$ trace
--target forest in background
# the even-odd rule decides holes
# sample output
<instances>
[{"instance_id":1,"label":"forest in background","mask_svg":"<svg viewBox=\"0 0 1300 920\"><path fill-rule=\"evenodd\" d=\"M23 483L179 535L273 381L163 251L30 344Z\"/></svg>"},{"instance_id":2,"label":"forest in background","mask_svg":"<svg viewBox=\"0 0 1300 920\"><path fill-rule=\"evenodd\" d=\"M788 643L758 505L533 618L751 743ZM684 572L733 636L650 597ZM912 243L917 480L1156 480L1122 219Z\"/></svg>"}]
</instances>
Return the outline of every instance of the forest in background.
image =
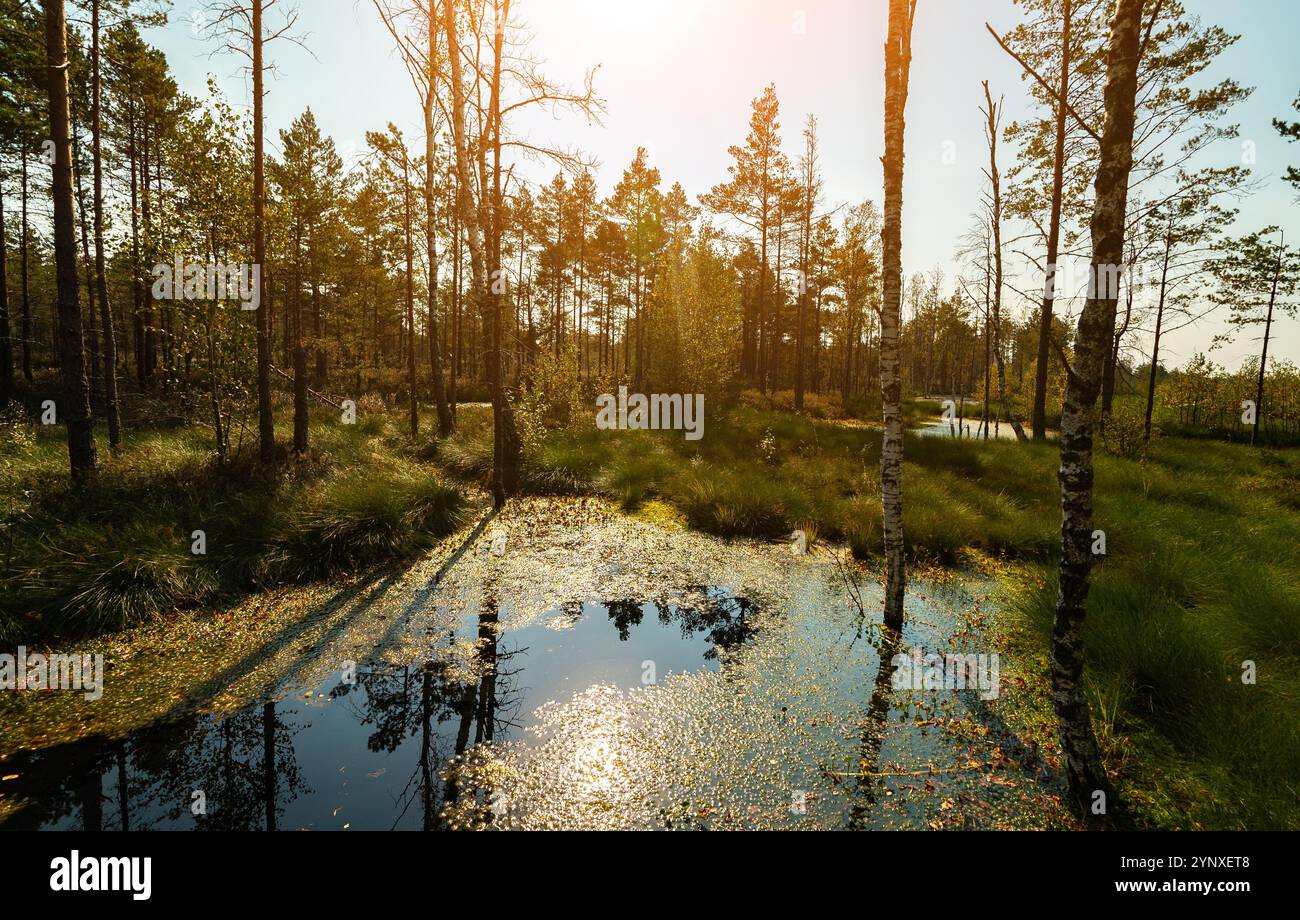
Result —
<instances>
[{"instance_id":1,"label":"forest in background","mask_svg":"<svg viewBox=\"0 0 1300 920\"><path fill-rule=\"evenodd\" d=\"M879 394L880 214L876 204L823 201L816 116L784 131L776 88L768 85L754 101L748 136L733 146L730 174L696 200L652 165L643 147L602 199L593 164L577 150L537 148L509 134L511 116L532 105L599 119L603 105L594 82L575 90L551 84L529 55L522 26L502 30L499 113L490 108L491 73L466 90L465 178L475 220L466 220L444 73L428 93L430 63L445 71L447 34L415 5L380 4L427 112L428 136L408 139L394 126L376 125L363 154L346 163L308 109L281 130L265 165L263 254L254 240L253 113L214 89L197 98L180 91L164 57L141 37L163 15L153 5L106 2L73 6L69 77L76 248L91 408L96 418L161 415L206 422L220 458L249 445L259 389L296 394L299 419L308 399L434 404L445 435L457 401L489 397L493 319L472 294L475 236L500 322L501 379L512 403L551 406L571 396L570 375L586 402L624 382L637 391L698 392L732 399L741 388L791 392L794 409L807 399L859 415ZM1294 315L1294 255L1270 231L1232 238L1233 202L1253 190L1247 167L1203 164L1203 149L1238 132L1224 122L1249 90L1230 80L1202 88L1195 79L1235 38L1166 2L1149 21L1120 312L1101 399L1181 431L1243 432L1241 400L1260 396L1262 429L1274 440L1300 432L1296 365L1273 360L1260 387L1260 362L1227 369L1200 353L1182 369L1151 361L1151 336L1222 310L1262 346L1273 262L1284 263L1275 315ZM987 96L992 154L984 205L971 221L954 279L938 268L904 281L901 377L906 394L979 397L1041 430L1058 418L1075 311L1086 281L1066 278L1066 261L1081 255L1099 110L1107 5L1072 2L1067 47L1049 29L1068 9L1058 1L1023 3L1026 20L1003 41L1032 71L1067 74L1071 112L1057 119L1048 89L1027 78L1026 89L1042 103L1041 118L1003 126L998 98ZM3 195L6 239L0 337L0 402L19 398L36 413L59 361L42 17L36 4L5 0ZM257 313L205 295L207 266L261 266L270 361L256 358ZM213 49L248 54L248 7L217 5L203 27ZM1060 267L1053 298L1001 274L1003 252L1040 250L1038 265ZM470 6L456 18L457 37L478 59L492 57L492 9ZM554 180L535 187L515 175L509 160L526 154L555 163ZM268 4L267 45L297 40L296 14ZM176 279L176 297L157 298L158 265L200 273Z\"/></svg>"}]
</instances>

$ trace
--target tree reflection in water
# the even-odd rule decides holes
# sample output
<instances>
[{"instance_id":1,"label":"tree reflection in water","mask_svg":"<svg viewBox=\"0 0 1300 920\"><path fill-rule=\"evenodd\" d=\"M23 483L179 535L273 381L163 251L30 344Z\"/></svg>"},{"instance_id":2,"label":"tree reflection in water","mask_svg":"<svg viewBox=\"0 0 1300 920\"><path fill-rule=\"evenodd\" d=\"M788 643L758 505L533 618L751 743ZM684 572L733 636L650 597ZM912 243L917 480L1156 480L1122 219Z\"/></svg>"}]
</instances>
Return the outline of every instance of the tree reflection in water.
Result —
<instances>
[{"instance_id":1,"label":"tree reflection in water","mask_svg":"<svg viewBox=\"0 0 1300 920\"><path fill-rule=\"evenodd\" d=\"M292 826L342 826L347 818L333 819L345 804L351 817L373 826L408 826L413 805L425 830L446 828L450 811L457 813L456 826L489 826L507 803L495 800L491 769L474 769L472 789L465 781L465 766L491 764L495 743L525 735L533 706L566 684L549 659L527 657L535 629L548 629L544 636L562 635L534 620L518 629L520 640L507 649L497 594L489 587L482 595L472 651L467 662L453 654L453 645L421 662L390 664L377 659L358 668L354 684L339 679L324 695L330 703L323 708L317 694L257 701L230 715L193 714L137 731L122 739L95 738L16 755L4 767L21 778L6 787L18 804L3 822L5 828L274 830ZM555 613L562 624L576 625L596 609L604 613L621 643L635 641L637 631L678 625L683 640L707 640L700 651L681 650L686 662L693 653L711 661L743 644L754 634L752 601L715 588L687 588L679 603L634 601L566 602ZM360 738L368 755L409 757L405 783L384 796L387 785L339 776L362 760ZM301 765L295 742L306 731L312 759ZM190 810L199 792L206 807L198 815ZM308 768L319 789L313 789L303 777ZM642 655L629 648L630 659L639 666ZM363 730L355 742L348 723Z\"/></svg>"},{"instance_id":2,"label":"tree reflection in water","mask_svg":"<svg viewBox=\"0 0 1300 920\"><path fill-rule=\"evenodd\" d=\"M871 816L877 813L876 807L879 793L884 784L882 777L871 775L879 772L881 749L886 731L893 693L892 681L895 670L894 658L900 647L900 638L896 632L887 629L882 635L878 646L879 664L860 738L859 768L854 786L855 798L849 812L848 827L855 830L867 829Z\"/></svg>"}]
</instances>

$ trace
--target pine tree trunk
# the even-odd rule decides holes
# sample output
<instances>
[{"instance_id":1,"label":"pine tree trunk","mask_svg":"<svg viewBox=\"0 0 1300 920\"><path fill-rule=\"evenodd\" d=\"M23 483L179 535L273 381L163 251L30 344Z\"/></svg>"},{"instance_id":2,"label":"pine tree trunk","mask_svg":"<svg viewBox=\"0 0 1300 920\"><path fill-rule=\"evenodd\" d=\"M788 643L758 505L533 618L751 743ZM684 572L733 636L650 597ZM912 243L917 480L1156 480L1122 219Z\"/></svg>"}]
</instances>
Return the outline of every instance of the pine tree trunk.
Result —
<instances>
[{"instance_id":1,"label":"pine tree trunk","mask_svg":"<svg viewBox=\"0 0 1300 920\"><path fill-rule=\"evenodd\" d=\"M99 404L100 356L99 336L96 319L96 296L92 262L90 254L90 232L87 217L86 197L82 175L77 115L75 96L70 95L70 131L72 143L72 158L75 188L75 202L81 248L84 283L87 295L86 309L83 315L86 326L85 332L88 339L89 362L87 371L90 385L92 414Z\"/></svg>"},{"instance_id":2,"label":"pine tree trunk","mask_svg":"<svg viewBox=\"0 0 1300 920\"><path fill-rule=\"evenodd\" d=\"M263 0L252 0L252 53L254 128L254 190L255 262L259 269L259 304L256 313L257 339L257 371L259 446L260 462L271 465L275 459L274 421L270 382L271 350L270 307L262 270L265 266L265 222L264 129L264 84L262 22Z\"/></svg>"},{"instance_id":3,"label":"pine tree trunk","mask_svg":"<svg viewBox=\"0 0 1300 920\"><path fill-rule=\"evenodd\" d=\"M52 188L54 211L53 227L56 268L57 303L63 395L59 409L67 427L71 474L75 484L85 484L95 475L96 455L90 416L89 386L86 370L77 274L73 198L73 171L71 151L66 24L63 0L44 0L49 124L55 154Z\"/></svg>"},{"instance_id":4,"label":"pine tree trunk","mask_svg":"<svg viewBox=\"0 0 1300 920\"><path fill-rule=\"evenodd\" d=\"M117 359L116 336L107 284L103 232L102 120L102 89L99 16L101 0L92 0L92 152L93 186L92 192L95 254L94 258L95 282L102 321L104 398L108 425L110 449L116 450L121 446L122 438L120 408L117 388L116 367Z\"/></svg>"},{"instance_id":5,"label":"pine tree trunk","mask_svg":"<svg viewBox=\"0 0 1300 920\"><path fill-rule=\"evenodd\" d=\"M20 274L21 296L21 359L23 376L28 383L33 381L31 342L32 330L30 300L30 246L28 204L28 152L25 145L21 145L21 227Z\"/></svg>"},{"instance_id":6,"label":"pine tree trunk","mask_svg":"<svg viewBox=\"0 0 1300 920\"><path fill-rule=\"evenodd\" d=\"M429 266L428 295L428 329L433 393L438 421L439 435L445 438L453 432L454 418L448 401L443 376L443 351L438 332L437 306L438 270L434 195L435 165L434 108L436 103L437 67L437 19L430 15L427 25L428 82L424 104L424 115L426 138L425 204L426 208L426 244Z\"/></svg>"},{"instance_id":7,"label":"pine tree trunk","mask_svg":"<svg viewBox=\"0 0 1300 920\"><path fill-rule=\"evenodd\" d=\"M128 101L129 143L127 153L129 164L131 231L132 301L132 349L138 387L143 390L146 384L144 357L144 335L142 271L139 232L137 145L137 126L134 97Z\"/></svg>"},{"instance_id":8,"label":"pine tree trunk","mask_svg":"<svg viewBox=\"0 0 1300 920\"><path fill-rule=\"evenodd\" d=\"M1057 714L1066 775L1075 807L1089 820L1101 826L1112 825L1116 804L1093 731L1083 679L1086 605L1093 558L1093 440L1094 416L1117 307L1117 291L1100 279L1114 277L1114 268L1122 264L1129 175L1131 171L1140 29L1144 0L1118 0L1111 28L1104 99L1106 116L1095 186L1095 201L1091 224L1093 284L1078 322L1074 357L1063 405L1060 441L1061 449L1062 557L1051 656L1054 707Z\"/></svg>"},{"instance_id":9,"label":"pine tree trunk","mask_svg":"<svg viewBox=\"0 0 1300 920\"><path fill-rule=\"evenodd\" d=\"M147 255L157 255L157 235L151 231L152 215L150 177L150 154L148 122L144 117L141 126L142 139L140 155L140 222ZM157 334L151 297L143 297L143 302L144 388L152 388L157 366L156 344Z\"/></svg>"},{"instance_id":10,"label":"pine tree trunk","mask_svg":"<svg viewBox=\"0 0 1300 920\"><path fill-rule=\"evenodd\" d=\"M15 371L9 310L7 267L7 239L5 227L5 214L2 188L0 190L0 408L4 407L13 397L15 381Z\"/></svg>"},{"instance_id":11,"label":"pine tree trunk","mask_svg":"<svg viewBox=\"0 0 1300 920\"><path fill-rule=\"evenodd\" d=\"M309 417L308 410L307 353L303 341L302 294L301 266L303 259L301 231L297 232L294 272L293 278L292 349L294 400L294 432L293 443L295 454L304 454L309 448Z\"/></svg>"},{"instance_id":12,"label":"pine tree trunk","mask_svg":"<svg viewBox=\"0 0 1300 920\"><path fill-rule=\"evenodd\" d=\"M910 38L916 0L890 0L885 58L884 155L884 205L882 239L881 381L882 385L883 433L880 466L886 570L884 620L887 629L901 630L906 583L902 505L903 427L900 366L901 284L901 233L904 163L905 113L911 57Z\"/></svg>"},{"instance_id":13,"label":"pine tree trunk","mask_svg":"<svg viewBox=\"0 0 1300 920\"><path fill-rule=\"evenodd\" d=\"M491 338L489 364L493 391L496 471L493 495L504 505L504 498L519 489L521 444L515 425L513 412L504 389L502 335L502 291L498 284L492 283L488 296L491 312ZM504 231L501 156L501 81L504 35L504 26L494 32L494 52L489 119L493 137L493 190L491 219L491 275L493 279L501 278L501 250ZM510 0L493 0L494 21L503 24L509 20Z\"/></svg>"},{"instance_id":14,"label":"pine tree trunk","mask_svg":"<svg viewBox=\"0 0 1300 920\"><path fill-rule=\"evenodd\" d=\"M403 147L403 186L406 292L407 348L407 364L409 399L409 416L410 434L413 441L418 435L418 380L416 358L414 318L414 248L412 218L412 200L409 173L409 160L407 152Z\"/></svg>"}]
</instances>

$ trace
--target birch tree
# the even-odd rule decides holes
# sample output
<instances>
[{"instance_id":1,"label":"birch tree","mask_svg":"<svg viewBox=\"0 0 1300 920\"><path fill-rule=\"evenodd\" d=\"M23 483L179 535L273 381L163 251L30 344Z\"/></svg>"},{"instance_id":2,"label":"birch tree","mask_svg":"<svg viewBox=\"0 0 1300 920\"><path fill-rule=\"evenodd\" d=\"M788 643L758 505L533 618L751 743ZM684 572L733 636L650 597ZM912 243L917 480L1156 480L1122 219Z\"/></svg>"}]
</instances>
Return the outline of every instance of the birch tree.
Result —
<instances>
[{"instance_id":1,"label":"birch tree","mask_svg":"<svg viewBox=\"0 0 1300 920\"><path fill-rule=\"evenodd\" d=\"M1084 628L1094 545L1092 448L1095 412L1118 303L1114 267L1122 265L1129 177L1133 162L1133 140L1142 19L1145 0L1118 0L1111 26L1105 89L1105 119L1095 184L1095 200L1090 227L1092 246L1090 274L1093 280L1077 326L1074 355L1063 404L1060 443L1060 474L1062 518L1059 586L1051 648L1053 698L1069 788L1074 806L1090 821L1104 826L1113 824L1114 794L1104 768L1091 720L1084 683Z\"/></svg>"},{"instance_id":2,"label":"birch tree","mask_svg":"<svg viewBox=\"0 0 1300 920\"><path fill-rule=\"evenodd\" d=\"M906 582L902 505L903 426L899 343L900 335L902 289L901 234L904 161L905 117L911 58L911 35L917 0L890 0L885 55L884 143L884 200L882 234L882 297L880 347L883 429L880 469L886 573L884 609L884 623L889 630L901 630Z\"/></svg>"}]
</instances>

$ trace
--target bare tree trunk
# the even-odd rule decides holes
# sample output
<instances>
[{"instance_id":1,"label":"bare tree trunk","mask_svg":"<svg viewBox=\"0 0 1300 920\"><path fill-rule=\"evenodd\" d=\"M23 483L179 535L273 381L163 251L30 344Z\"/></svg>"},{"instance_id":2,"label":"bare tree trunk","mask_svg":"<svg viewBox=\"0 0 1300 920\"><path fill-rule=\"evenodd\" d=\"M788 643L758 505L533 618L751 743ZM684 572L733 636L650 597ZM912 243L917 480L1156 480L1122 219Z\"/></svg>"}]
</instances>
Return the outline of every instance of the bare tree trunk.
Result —
<instances>
[{"instance_id":1,"label":"bare tree trunk","mask_svg":"<svg viewBox=\"0 0 1300 920\"><path fill-rule=\"evenodd\" d=\"M146 244L147 254L157 255L157 236L152 229L152 193L150 183L150 154L148 122L146 115L141 117L141 142L139 175L140 187L140 221L142 229L142 238ZM142 295L143 314L144 372L144 388L151 389L154 384L157 367L157 328L152 298Z\"/></svg>"},{"instance_id":2,"label":"bare tree trunk","mask_svg":"<svg viewBox=\"0 0 1300 920\"><path fill-rule=\"evenodd\" d=\"M1251 445L1257 444L1262 414L1263 396L1269 345L1277 290L1281 271L1281 264L1284 247L1284 233L1282 238L1279 242L1278 254L1268 307L1263 339L1261 359L1258 375L1254 423L1251 436Z\"/></svg>"},{"instance_id":3,"label":"bare tree trunk","mask_svg":"<svg viewBox=\"0 0 1300 920\"><path fill-rule=\"evenodd\" d=\"M209 397L213 420L214 437L219 466L224 466L227 460L227 450L228 434L224 425L217 368L217 358L215 328L217 305L214 301L209 304L207 313L206 340L210 368Z\"/></svg>"},{"instance_id":4,"label":"bare tree trunk","mask_svg":"<svg viewBox=\"0 0 1300 920\"><path fill-rule=\"evenodd\" d=\"M486 285L482 230L477 209L471 199L472 190L466 122L466 92L463 81L460 45L455 18L454 4L448 2L442 5L443 26L446 36L452 95L452 123L457 176L457 207L465 227L467 244L470 251L471 283L474 303L479 305L481 314L485 313L487 289ZM500 437L496 424L496 405L499 395L494 391L492 396L494 405L494 473L493 482L494 504L499 508L504 505L505 497L497 471L498 442Z\"/></svg>"},{"instance_id":5,"label":"bare tree trunk","mask_svg":"<svg viewBox=\"0 0 1300 920\"><path fill-rule=\"evenodd\" d=\"M59 408L67 427L71 474L75 484L84 485L96 473L96 454L90 415L89 384L87 380L77 275L73 199L73 170L71 151L66 22L63 0L44 0L49 124L55 155L52 184L59 336L63 395Z\"/></svg>"},{"instance_id":6,"label":"bare tree trunk","mask_svg":"<svg viewBox=\"0 0 1300 920\"><path fill-rule=\"evenodd\" d=\"M1158 301L1158 305L1150 367L1144 425L1144 442L1150 443L1157 371L1167 287L1168 270L1172 240L1171 236L1167 236Z\"/></svg>"},{"instance_id":7,"label":"bare tree trunk","mask_svg":"<svg viewBox=\"0 0 1300 920\"><path fill-rule=\"evenodd\" d=\"M756 342L757 352L756 358L760 389L763 394L767 394L767 349L766 292L768 237L769 208L765 193L761 216L761 227L760 260L758 286Z\"/></svg>"},{"instance_id":8,"label":"bare tree trunk","mask_svg":"<svg viewBox=\"0 0 1300 920\"><path fill-rule=\"evenodd\" d=\"M462 329L463 321L461 315L462 252L459 210L454 206L450 208L453 215L452 234L453 263L452 268L452 350L451 357L452 361L448 402L454 418L456 414L458 402L457 391L462 362Z\"/></svg>"},{"instance_id":9,"label":"bare tree trunk","mask_svg":"<svg viewBox=\"0 0 1300 920\"><path fill-rule=\"evenodd\" d=\"M903 428L899 345L901 318L901 234L904 163L905 114L911 58L911 33L916 0L890 0L885 58L884 155L884 206L882 236L883 286L880 345L883 419L884 426L880 464L886 577L883 621L888 629L902 630L906 584L902 504Z\"/></svg>"},{"instance_id":10,"label":"bare tree trunk","mask_svg":"<svg viewBox=\"0 0 1300 920\"><path fill-rule=\"evenodd\" d=\"M776 263L774 277L775 301L773 305L769 336L769 350L768 373L771 391L776 392L779 388L780 330L781 309L784 304L784 293L782 287L782 262L784 235L785 207L783 203L779 205L776 240L777 239ZM785 187L785 175L783 171L781 185Z\"/></svg>"},{"instance_id":11,"label":"bare tree trunk","mask_svg":"<svg viewBox=\"0 0 1300 920\"><path fill-rule=\"evenodd\" d=\"M1031 423L1033 440L1046 441L1046 396L1050 358L1050 343L1059 251L1060 227L1063 195L1066 122L1071 58L1072 0L1063 0L1063 20L1061 54L1061 68L1057 101L1053 183L1047 252L1047 279L1041 309L1033 411Z\"/></svg>"},{"instance_id":12,"label":"bare tree trunk","mask_svg":"<svg viewBox=\"0 0 1300 920\"><path fill-rule=\"evenodd\" d=\"M988 287L986 283L986 289L984 317L984 390L982 406L982 418L981 423L983 440L988 441L990 430L990 416L991 394L992 364L991 311L988 301Z\"/></svg>"},{"instance_id":13,"label":"bare tree trunk","mask_svg":"<svg viewBox=\"0 0 1300 920\"><path fill-rule=\"evenodd\" d=\"M1060 440L1061 454L1062 553L1051 657L1054 708L1057 714L1065 768L1074 805L1088 820L1103 826L1113 825L1114 793L1104 768L1092 726L1083 679L1086 605L1093 558L1093 427L1106 350L1110 347L1118 296L1111 283L1123 258L1128 182L1131 173L1140 31L1144 0L1118 0L1111 28L1104 99L1106 116L1095 186L1095 201L1091 224L1093 283L1078 323L1075 353L1064 400Z\"/></svg>"},{"instance_id":14,"label":"bare tree trunk","mask_svg":"<svg viewBox=\"0 0 1300 920\"><path fill-rule=\"evenodd\" d=\"M997 162L997 139L1000 128L1000 104L994 104L988 82L984 81L983 85L986 99L986 111L989 148L992 207L991 223L994 272L993 287L993 314L994 352L998 376L998 392L1002 413L1009 418L1018 441L1027 440L1019 419L1011 408L1006 394L1005 377L1005 365L1001 335L1001 320L1000 311L1003 282L1003 266L1001 248L1001 233L1002 207L1000 193L1000 174Z\"/></svg>"}]
</instances>

